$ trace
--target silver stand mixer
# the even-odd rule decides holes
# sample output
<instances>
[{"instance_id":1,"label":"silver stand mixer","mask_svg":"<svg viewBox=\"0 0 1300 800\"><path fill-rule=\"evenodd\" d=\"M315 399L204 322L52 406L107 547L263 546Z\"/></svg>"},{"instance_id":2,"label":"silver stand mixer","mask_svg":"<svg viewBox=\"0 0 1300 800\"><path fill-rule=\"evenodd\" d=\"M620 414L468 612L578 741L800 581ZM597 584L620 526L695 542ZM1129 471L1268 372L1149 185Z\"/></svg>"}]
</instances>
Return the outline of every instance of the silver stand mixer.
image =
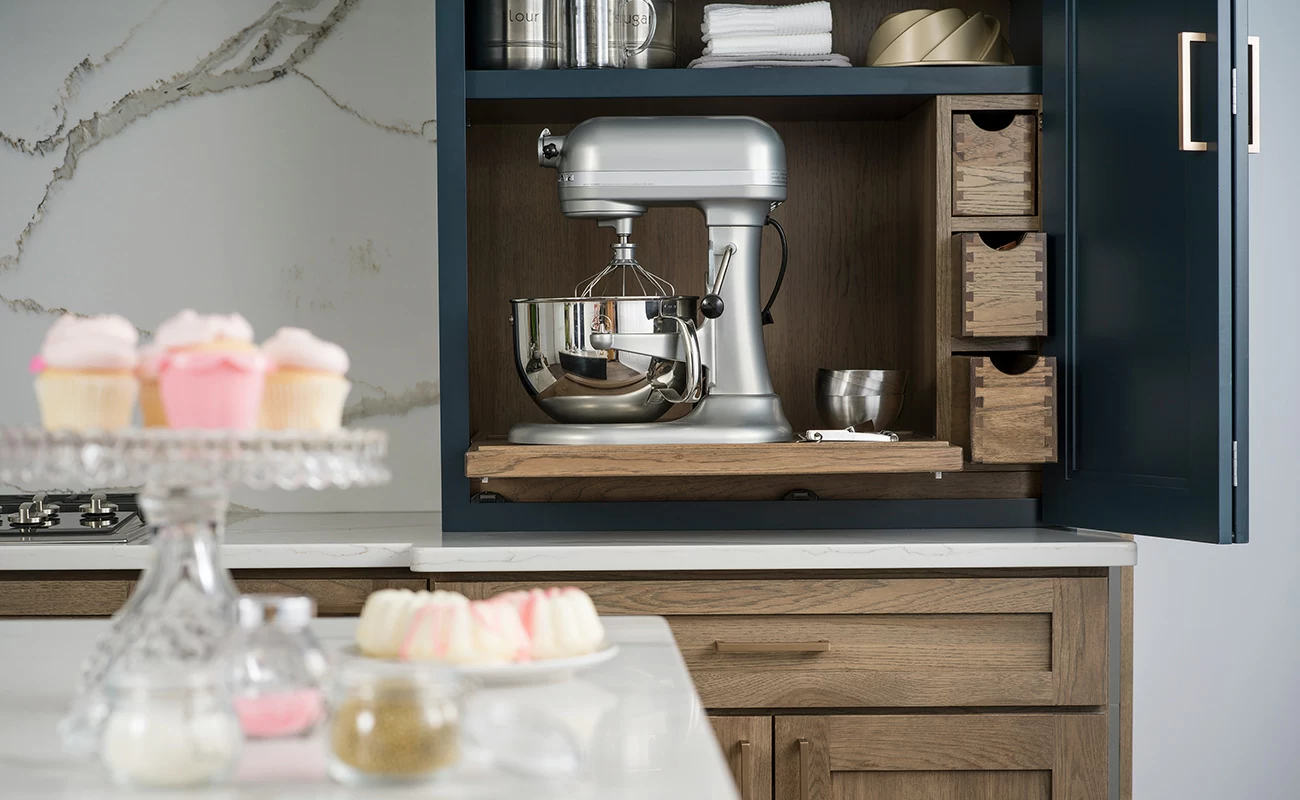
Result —
<instances>
[{"instance_id":1,"label":"silver stand mixer","mask_svg":"<svg viewBox=\"0 0 1300 800\"><path fill-rule=\"evenodd\" d=\"M711 241L704 265L705 297L638 297L529 299L513 301L517 367L535 401L561 423L517 423L507 437L513 443L566 445L790 442L793 433L771 382L762 333L760 270L761 235L770 211L787 198L785 149L779 135L767 124L751 117L606 117L583 121L564 137L544 130L538 140L539 164L559 170L558 188L561 211L567 217L593 219L617 233L616 258L631 259L631 222L652 207L694 206L703 212ZM546 406L546 393L561 394L565 382L594 386L589 401L612 392L597 381L625 366L634 390L645 416L624 418L655 419L676 401L696 403L686 416L666 422L580 422L580 413L555 413ZM594 364L599 371L557 378L558 362ZM705 320L696 328L694 317L697 302Z\"/></svg>"}]
</instances>

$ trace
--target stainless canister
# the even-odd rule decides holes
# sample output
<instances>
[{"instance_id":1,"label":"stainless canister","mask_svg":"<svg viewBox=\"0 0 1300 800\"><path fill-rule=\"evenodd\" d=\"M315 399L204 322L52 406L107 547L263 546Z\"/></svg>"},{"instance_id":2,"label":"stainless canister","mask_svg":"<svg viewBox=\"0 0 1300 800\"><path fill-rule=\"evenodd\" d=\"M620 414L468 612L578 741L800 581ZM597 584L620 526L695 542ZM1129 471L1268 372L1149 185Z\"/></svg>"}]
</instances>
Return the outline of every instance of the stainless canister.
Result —
<instances>
[{"instance_id":1,"label":"stainless canister","mask_svg":"<svg viewBox=\"0 0 1300 800\"><path fill-rule=\"evenodd\" d=\"M471 43L474 67L480 69L550 69L560 66L560 19L563 0L477 0L473 5Z\"/></svg>"},{"instance_id":2,"label":"stainless canister","mask_svg":"<svg viewBox=\"0 0 1300 800\"><path fill-rule=\"evenodd\" d=\"M565 43L565 66L578 69L593 68L623 68L629 66L629 59L644 52L650 47L657 28L657 13L655 7L644 0L566 0L563 38ZM643 8L647 23L635 29L627 22L635 7Z\"/></svg>"},{"instance_id":3,"label":"stainless canister","mask_svg":"<svg viewBox=\"0 0 1300 800\"><path fill-rule=\"evenodd\" d=\"M676 64L675 37L675 0L632 0L624 14L625 21L630 29L628 36L630 41L640 43L644 38L644 31L649 22L649 13L644 6L653 6L657 19L654 34L647 49L630 57L626 64L626 68L639 69L673 68Z\"/></svg>"}]
</instances>

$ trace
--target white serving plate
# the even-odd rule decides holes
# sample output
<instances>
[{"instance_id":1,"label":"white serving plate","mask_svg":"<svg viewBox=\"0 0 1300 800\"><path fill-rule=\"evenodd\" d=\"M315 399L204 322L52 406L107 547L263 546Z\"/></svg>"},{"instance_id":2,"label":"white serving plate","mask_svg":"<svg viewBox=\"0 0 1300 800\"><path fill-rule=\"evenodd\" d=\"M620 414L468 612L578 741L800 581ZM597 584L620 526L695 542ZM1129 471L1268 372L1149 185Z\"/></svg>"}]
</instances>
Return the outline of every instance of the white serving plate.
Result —
<instances>
[{"instance_id":1,"label":"white serving plate","mask_svg":"<svg viewBox=\"0 0 1300 800\"><path fill-rule=\"evenodd\" d=\"M619 646L608 644L595 652L576 657L540 660L517 663L481 665L461 665L439 664L435 662L402 662L407 663L425 663L451 670L462 676L472 679L485 686L500 686L558 682L571 678L576 672L592 668L608 662L618 654ZM340 649L345 656L356 658L371 658L361 653L357 646L351 645ZM396 662L396 659L376 659Z\"/></svg>"},{"instance_id":2,"label":"white serving plate","mask_svg":"<svg viewBox=\"0 0 1300 800\"><path fill-rule=\"evenodd\" d=\"M482 665L451 665L452 669L464 676L474 679L482 684L495 686L555 682L570 679L574 673L606 663L619 653L618 645L607 645L591 654L568 658L539 660L517 663Z\"/></svg>"}]
</instances>

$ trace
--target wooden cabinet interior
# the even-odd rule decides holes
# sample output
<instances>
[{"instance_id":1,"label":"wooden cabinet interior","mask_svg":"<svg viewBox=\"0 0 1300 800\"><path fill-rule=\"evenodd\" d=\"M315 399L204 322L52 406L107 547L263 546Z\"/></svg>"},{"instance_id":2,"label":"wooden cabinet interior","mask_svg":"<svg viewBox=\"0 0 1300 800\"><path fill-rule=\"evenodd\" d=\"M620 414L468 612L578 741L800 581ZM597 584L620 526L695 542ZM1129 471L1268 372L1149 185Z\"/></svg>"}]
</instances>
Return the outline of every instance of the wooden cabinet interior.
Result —
<instances>
[{"instance_id":1,"label":"wooden cabinet interior","mask_svg":"<svg viewBox=\"0 0 1300 800\"><path fill-rule=\"evenodd\" d=\"M910 373L908 396L896 429L934 436L933 313L916 249L932 196L914 180L928 154L917 127L922 117L919 110L901 119L829 122L775 122L785 143L790 180L788 201L772 215L785 227L790 245L789 269L773 313L777 322L764 330L769 369L788 418L797 431L821 427L814 406L813 384L817 367L907 369ZM537 125L475 125L468 130L468 262L471 431L478 435L500 435L518 421L547 421L520 385L512 350L508 300L520 297L571 296L578 282L600 270L609 261L612 233L588 220L566 218L560 214L554 176L536 165ZM686 294L702 294L708 230L695 210L655 208L633 224L638 261ZM769 292L779 267L780 249L775 233L765 235L763 253L763 293ZM601 114L601 104L593 103L590 115Z\"/></svg>"},{"instance_id":2,"label":"wooden cabinet interior","mask_svg":"<svg viewBox=\"0 0 1300 800\"><path fill-rule=\"evenodd\" d=\"M817 367L907 369L910 375L906 403L895 427L915 438L966 445L954 402L954 354L1039 352L1038 335L994 335L996 327L969 336L963 329L960 232L995 232L1029 235L1029 251L1041 244L1037 173L1031 215L959 216L953 213L954 119L1001 113L1036 123L1042 101L1036 96L940 96L874 108L866 118L811 121L771 120L785 142L790 176L789 200L773 214L786 228L790 245L789 269L774 311L777 322L763 331L772 379L795 431L820 427L812 388ZM505 499L530 502L686 499L778 499L797 489L819 493L809 481L820 474L829 499L1036 497L1042 491L1034 457L1008 467L1017 474L962 478L960 482L891 480L858 473L951 471L959 468L900 458L877 464L825 465L803 471L774 457L735 458L733 465L694 471L693 476L763 475L765 482L742 488L654 481L680 473L680 459L624 458L619 469L582 469L583 458L557 458L548 464L541 451L522 457L484 443L520 421L547 422L519 383L513 352L508 300L518 297L565 296L607 262L612 235L588 220L571 220L560 215L554 181L535 164L538 124L474 124L467 131L469 416L471 434L481 445L466 455L470 494L491 490ZM700 293L707 233L699 214L689 209L653 209L633 224L639 262L686 294ZM775 236L768 236L763 255L763 292L773 284L781 255ZM572 100L563 109L572 120L607 112L602 101ZM744 110L763 116L761 100L732 98L750 105ZM781 475L800 478L797 484L769 479ZM563 123L550 126L558 134L570 129ZM1035 290L1033 302L1044 303L1042 292ZM1021 134L1038 136L1036 124ZM484 487L482 478L505 482Z\"/></svg>"}]
</instances>

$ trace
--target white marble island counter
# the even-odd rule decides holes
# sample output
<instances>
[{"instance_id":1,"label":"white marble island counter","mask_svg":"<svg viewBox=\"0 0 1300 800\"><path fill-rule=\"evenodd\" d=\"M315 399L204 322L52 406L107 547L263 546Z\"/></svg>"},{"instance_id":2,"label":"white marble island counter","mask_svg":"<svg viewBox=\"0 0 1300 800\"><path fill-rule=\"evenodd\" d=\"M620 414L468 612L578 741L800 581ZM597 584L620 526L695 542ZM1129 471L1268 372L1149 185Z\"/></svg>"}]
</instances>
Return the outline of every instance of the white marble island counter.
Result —
<instances>
[{"instance_id":1,"label":"white marble island counter","mask_svg":"<svg viewBox=\"0 0 1300 800\"><path fill-rule=\"evenodd\" d=\"M736 570L1055 568L1129 566L1136 562L1136 544L1118 535L1047 528L806 531L558 532L480 533L443 532L439 513L272 513L231 518L222 549L223 564L234 569L403 568L423 572ZM137 570L149 564L150 547L142 540L127 545L0 545L0 570Z\"/></svg>"},{"instance_id":2,"label":"white marble island counter","mask_svg":"<svg viewBox=\"0 0 1300 800\"><path fill-rule=\"evenodd\" d=\"M504 690L515 700L535 706L564 719L586 750L583 771L577 778L552 781L518 778L480 765L433 784L401 789L356 789L334 785L326 778L324 742L317 739L272 743L248 742L232 782L204 790L130 792L113 788L97 763L73 760L61 753L54 728L66 706L82 659L107 622L70 620L0 622L0 662L7 666L0 699L0 796L30 800L46 798L141 798L147 800L179 798L285 800L328 798L510 798L582 800L586 798L734 799L737 792L668 626L660 617L606 618L607 637L621 649L614 659L562 683ZM314 628L328 646L351 642L354 619L321 619Z\"/></svg>"}]
</instances>

